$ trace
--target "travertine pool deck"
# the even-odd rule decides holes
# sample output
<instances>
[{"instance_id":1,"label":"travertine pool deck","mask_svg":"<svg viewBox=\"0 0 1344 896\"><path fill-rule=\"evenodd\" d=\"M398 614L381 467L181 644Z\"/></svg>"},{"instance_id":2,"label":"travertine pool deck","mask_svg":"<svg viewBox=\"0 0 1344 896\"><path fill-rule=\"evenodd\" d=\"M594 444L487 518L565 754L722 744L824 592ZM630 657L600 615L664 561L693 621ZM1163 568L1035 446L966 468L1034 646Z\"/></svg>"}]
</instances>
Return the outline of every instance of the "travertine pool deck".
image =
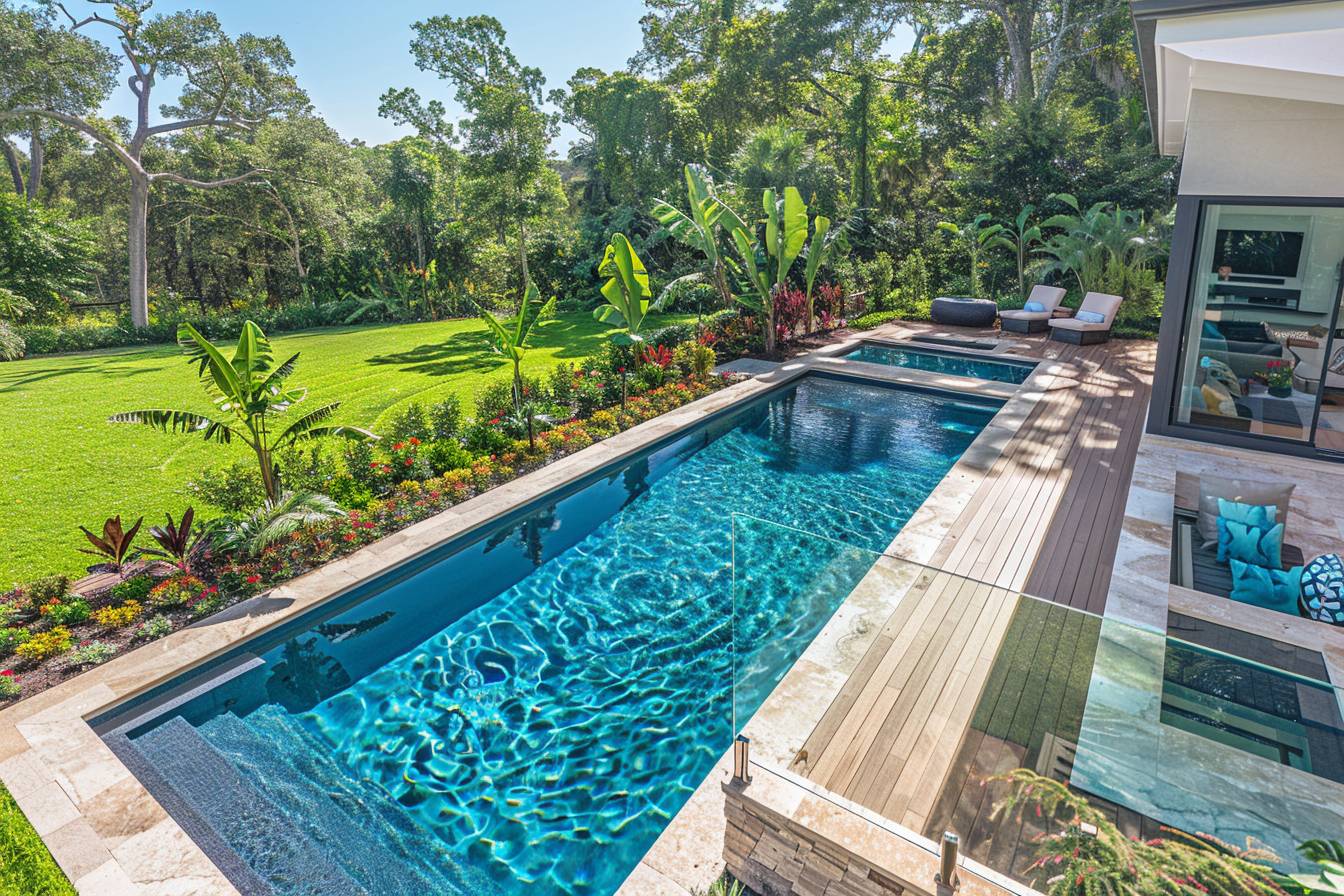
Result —
<instances>
[{"instance_id":1,"label":"travertine pool deck","mask_svg":"<svg viewBox=\"0 0 1344 896\"><path fill-rule=\"evenodd\" d=\"M37 829L57 861L82 894L233 894L235 888L89 727L87 720L221 655L244 640L270 630L350 591L430 549L464 536L508 512L660 440L814 370L849 371L880 380L1005 397L1004 385L847 362L817 355L786 362L770 373L735 385L606 440L502 486L227 611L125 655L0 712L0 778ZM1017 393L939 489L953 503L969 499L977 483L1030 411L1029 400ZM926 504L908 528L907 552L924 553L949 525L948 511ZM683 868L698 864L686 853ZM642 864L632 879L648 870Z\"/></svg>"}]
</instances>

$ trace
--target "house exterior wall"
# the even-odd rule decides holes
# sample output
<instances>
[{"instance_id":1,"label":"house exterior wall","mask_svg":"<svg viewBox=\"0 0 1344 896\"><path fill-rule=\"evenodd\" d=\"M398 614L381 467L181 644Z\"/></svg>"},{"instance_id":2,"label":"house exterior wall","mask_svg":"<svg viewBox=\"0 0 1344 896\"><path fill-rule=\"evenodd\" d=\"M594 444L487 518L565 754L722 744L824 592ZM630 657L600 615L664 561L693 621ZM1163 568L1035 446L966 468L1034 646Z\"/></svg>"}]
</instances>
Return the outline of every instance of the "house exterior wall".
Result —
<instances>
[{"instance_id":1,"label":"house exterior wall","mask_svg":"<svg viewBox=\"0 0 1344 896\"><path fill-rule=\"evenodd\" d=\"M1182 196L1344 197L1344 105L1303 102L1195 89L1192 93L1179 190Z\"/></svg>"}]
</instances>

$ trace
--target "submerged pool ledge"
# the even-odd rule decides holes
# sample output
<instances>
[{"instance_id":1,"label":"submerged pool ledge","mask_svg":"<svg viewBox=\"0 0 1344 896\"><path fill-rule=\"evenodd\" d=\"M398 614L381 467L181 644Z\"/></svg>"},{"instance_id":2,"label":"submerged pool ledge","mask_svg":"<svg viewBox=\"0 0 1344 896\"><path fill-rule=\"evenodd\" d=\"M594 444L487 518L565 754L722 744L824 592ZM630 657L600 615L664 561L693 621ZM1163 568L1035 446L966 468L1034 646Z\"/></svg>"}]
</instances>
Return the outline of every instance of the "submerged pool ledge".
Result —
<instances>
[{"instance_id":1,"label":"submerged pool ledge","mask_svg":"<svg viewBox=\"0 0 1344 896\"><path fill-rule=\"evenodd\" d=\"M0 777L79 892L104 896L121 893L174 892L233 894L237 890L99 737L87 721L214 660L246 640L271 631L344 596L429 551L468 536L487 523L715 416L721 415L812 372L855 373L822 356L790 361L768 375L738 383L610 438L470 500L210 618L122 656L0 712ZM945 391L935 377L912 383L900 374L863 370L864 379ZM969 451L934 495L985 461L984 451ZM927 500L917 529L936 524L939 513L926 514ZM998 416L981 437L1002 438ZM1020 393L999 415L1021 399ZM963 386L958 391L980 394Z\"/></svg>"}]
</instances>

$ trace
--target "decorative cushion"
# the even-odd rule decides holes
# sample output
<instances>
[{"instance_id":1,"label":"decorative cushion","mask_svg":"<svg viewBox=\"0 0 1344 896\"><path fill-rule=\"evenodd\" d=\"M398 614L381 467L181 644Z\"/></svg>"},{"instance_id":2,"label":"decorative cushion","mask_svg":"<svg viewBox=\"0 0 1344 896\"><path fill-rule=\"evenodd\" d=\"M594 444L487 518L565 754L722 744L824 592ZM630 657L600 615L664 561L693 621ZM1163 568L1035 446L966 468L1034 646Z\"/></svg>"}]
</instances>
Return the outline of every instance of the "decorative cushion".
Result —
<instances>
[{"instance_id":1,"label":"decorative cushion","mask_svg":"<svg viewBox=\"0 0 1344 896\"><path fill-rule=\"evenodd\" d=\"M1216 546L1219 536L1217 521L1219 514L1218 499L1222 498L1236 502L1261 506L1273 505L1278 508L1277 521L1286 525L1290 501L1295 485L1291 483L1233 479L1212 475L1200 476L1197 528L1207 550Z\"/></svg>"},{"instance_id":2,"label":"decorative cushion","mask_svg":"<svg viewBox=\"0 0 1344 896\"><path fill-rule=\"evenodd\" d=\"M1031 312L1045 312L1047 309L1043 303L1035 301L1029 301L1024 304L1023 310Z\"/></svg>"},{"instance_id":3,"label":"decorative cushion","mask_svg":"<svg viewBox=\"0 0 1344 896\"><path fill-rule=\"evenodd\" d=\"M1205 374L1205 381L1220 384L1232 395L1240 394L1242 390L1241 383L1233 370L1224 362L1205 355L1200 361L1200 365Z\"/></svg>"},{"instance_id":4,"label":"decorative cushion","mask_svg":"<svg viewBox=\"0 0 1344 896\"><path fill-rule=\"evenodd\" d=\"M1105 315L1099 312L1080 310L1074 315L1077 320L1087 323L1105 323L1106 319Z\"/></svg>"},{"instance_id":5,"label":"decorative cushion","mask_svg":"<svg viewBox=\"0 0 1344 896\"><path fill-rule=\"evenodd\" d=\"M1278 514L1277 505L1270 504L1266 505L1233 501L1223 498L1217 498L1219 516L1228 520L1260 528L1267 529L1271 527L1277 522Z\"/></svg>"},{"instance_id":6,"label":"decorative cushion","mask_svg":"<svg viewBox=\"0 0 1344 896\"><path fill-rule=\"evenodd\" d=\"M1337 374L1344 374L1344 347L1340 347L1333 355L1328 365L1328 370Z\"/></svg>"},{"instance_id":7,"label":"decorative cushion","mask_svg":"<svg viewBox=\"0 0 1344 896\"><path fill-rule=\"evenodd\" d=\"M1237 410L1235 401L1227 390L1216 382L1206 382L1201 388L1200 392L1206 411L1213 414L1232 417L1237 416Z\"/></svg>"},{"instance_id":8,"label":"decorative cushion","mask_svg":"<svg viewBox=\"0 0 1344 896\"><path fill-rule=\"evenodd\" d=\"M1220 536L1218 558L1220 562L1228 562L1233 559L1272 569L1282 569L1282 541L1283 527L1280 523L1267 529L1236 522L1219 517Z\"/></svg>"},{"instance_id":9,"label":"decorative cushion","mask_svg":"<svg viewBox=\"0 0 1344 896\"><path fill-rule=\"evenodd\" d=\"M1303 567L1295 567L1289 570L1270 569L1232 559L1230 563L1233 582L1232 599L1245 603L1288 611L1296 608L1301 589Z\"/></svg>"},{"instance_id":10,"label":"decorative cushion","mask_svg":"<svg viewBox=\"0 0 1344 896\"><path fill-rule=\"evenodd\" d=\"M1224 339L1223 335L1216 325L1209 321L1204 321L1202 325L1202 336L1207 339L1222 340Z\"/></svg>"},{"instance_id":11,"label":"decorative cushion","mask_svg":"<svg viewBox=\"0 0 1344 896\"><path fill-rule=\"evenodd\" d=\"M1338 554L1327 554L1316 558L1304 568L1301 577L1301 594L1299 600L1299 613L1308 618L1336 625L1344 625L1344 563Z\"/></svg>"}]
</instances>

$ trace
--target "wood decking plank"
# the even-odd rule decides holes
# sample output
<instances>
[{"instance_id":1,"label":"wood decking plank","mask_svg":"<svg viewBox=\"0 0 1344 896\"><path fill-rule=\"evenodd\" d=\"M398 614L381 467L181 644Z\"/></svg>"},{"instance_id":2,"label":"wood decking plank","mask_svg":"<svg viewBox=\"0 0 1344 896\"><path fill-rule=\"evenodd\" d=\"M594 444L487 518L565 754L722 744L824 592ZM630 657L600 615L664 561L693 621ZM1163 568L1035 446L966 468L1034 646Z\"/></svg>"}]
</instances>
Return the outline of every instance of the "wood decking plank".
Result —
<instances>
[{"instance_id":1,"label":"wood decking plank","mask_svg":"<svg viewBox=\"0 0 1344 896\"><path fill-rule=\"evenodd\" d=\"M1059 637L1043 644L1039 632L1012 645L1040 669L1010 687L989 680L1022 592L1095 613L1103 609L1137 447L1144 425L1154 351L1150 343L1062 346L1034 336L1025 354L1052 353L1065 370L1042 381L1043 393L958 514L929 563L953 575L929 575L910 588L804 744L803 773L823 787L918 830L942 816L972 826L963 833L983 837L988 789L974 782L971 769L992 772L1027 760L1027 754L969 728L977 708L1002 725L1024 712L1017 725L1054 726L1063 706L1045 699L1042 676L1071 674L1088 627L1070 623ZM1005 842L994 846L1014 856L1020 844Z\"/></svg>"}]
</instances>

